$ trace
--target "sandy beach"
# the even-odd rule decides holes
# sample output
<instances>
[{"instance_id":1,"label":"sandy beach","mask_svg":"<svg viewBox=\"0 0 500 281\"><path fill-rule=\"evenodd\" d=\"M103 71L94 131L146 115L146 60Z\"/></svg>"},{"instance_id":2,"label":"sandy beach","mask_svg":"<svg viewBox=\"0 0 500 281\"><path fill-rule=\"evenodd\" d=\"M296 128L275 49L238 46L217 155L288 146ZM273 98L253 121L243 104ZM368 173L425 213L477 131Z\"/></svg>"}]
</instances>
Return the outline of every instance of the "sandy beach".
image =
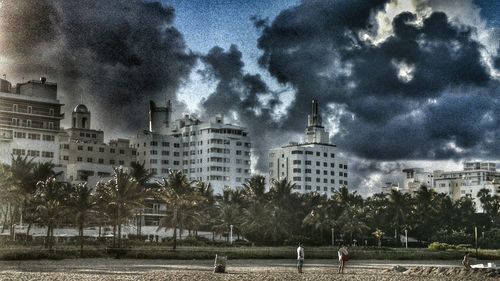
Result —
<instances>
[{"instance_id":1,"label":"sandy beach","mask_svg":"<svg viewBox=\"0 0 500 281\"><path fill-rule=\"evenodd\" d=\"M476 269L467 271L454 263L438 261L431 261L414 263L410 262L398 262L408 269L405 273L392 270L394 263L389 261L357 261L352 263L342 275L337 273L335 262L326 260L310 261L306 264L303 275L296 273L293 260L241 260L229 261L226 274L212 274L212 262L207 260L203 261L139 260L89 259L76 260L48 261L0 261L0 280L73 280L77 281L96 280L389 280L482 280L486 281L497 280L500 275L500 271L491 269Z\"/></svg>"}]
</instances>

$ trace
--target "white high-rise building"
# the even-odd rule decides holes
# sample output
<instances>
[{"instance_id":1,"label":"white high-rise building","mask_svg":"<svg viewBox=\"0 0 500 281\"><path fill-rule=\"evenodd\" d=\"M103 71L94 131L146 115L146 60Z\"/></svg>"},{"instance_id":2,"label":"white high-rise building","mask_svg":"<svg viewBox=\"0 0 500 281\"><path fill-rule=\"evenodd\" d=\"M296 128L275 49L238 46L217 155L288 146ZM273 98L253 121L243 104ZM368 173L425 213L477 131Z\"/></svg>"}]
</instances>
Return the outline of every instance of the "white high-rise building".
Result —
<instances>
[{"instance_id":1,"label":"white high-rise building","mask_svg":"<svg viewBox=\"0 0 500 281\"><path fill-rule=\"evenodd\" d=\"M57 83L46 82L46 78L42 77L39 81L35 80L17 84L16 87L12 87L11 83L4 79L0 79L0 162L10 164L12 155L19 155L23 157L33 158L35 162L51 162L58 165L59 155L58 135L60 128L60 122L65 115L61 113L61 104L57 97Z\"/></svg>"},{"instance_id":2,"label":"white high-rise building","mask_svg":"<svg viewBox=\"0 0 500 281\"><path fill-rule=\"evenodd\" d=\"M251 176L250 165L251 142L246 128L230 124L225 124L222 116L218 115L205 122L188 115L171 123L171 114L172 110L170 102L164 107L158 107L150 101L149 122L149 129L139 133L132 139L132 144L137 150L137 162L145 164L146 168L156 173L157 179L168 176L168 169L183 171L190 180L200 180L211 183L215 193L222 193L223 189L227 187L235 188L242 185Z\"/></svg>"},{"instance_id":3,"label":"white high-rise building","mask_svg":"<svg viewBox=\"0 0 500 281\"><path fill-rule=\"evenodd\" d=\"M348 186L349 176L347 160L339 157L337 147L329 142L329 135L322 125L321 115L320 117L317 101L313 100L311 113L308 117L308 125L305 131L305 143L291 143L278 148L274 148L269 151L269 180L285 178L293 184L295 184L295 191L300 193L317 192L331 196L334 190L342 186Z\"/></svg>"}]
</instances>

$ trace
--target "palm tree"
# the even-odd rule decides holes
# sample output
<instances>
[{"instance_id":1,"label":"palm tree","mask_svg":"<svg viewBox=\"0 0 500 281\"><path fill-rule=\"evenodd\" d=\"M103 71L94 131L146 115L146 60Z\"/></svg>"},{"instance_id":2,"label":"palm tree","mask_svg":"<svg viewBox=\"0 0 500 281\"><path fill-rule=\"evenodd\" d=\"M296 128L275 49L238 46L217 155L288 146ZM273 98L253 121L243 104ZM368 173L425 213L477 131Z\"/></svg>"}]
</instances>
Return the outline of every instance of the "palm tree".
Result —
<instances>
[{"instance_id":1,"label":"palm tree","mask_svg":"<svg viewBox=\"0 0 500 281\"><path fill-rule=\"evenodd\" d=\"M1 228L1 232L2 234L8 225L13 239L13 235L14 216L15 212L14 211L15 206L19 205L21 201L19 197L19 193L14 184L14 179L9 165L4 164L0 164L0 200L1 216L3 220Z\"/></svg>"},{"instance_id":2,"label":"palm tree","mask_svg":"<svg viewBox=\"0 0 500 281\"><path fill-rule=\"evenodd\" d=\"M114 228L118 230L118 247L121 248L121 234L122 224L135 213L135 211L143 206L141 203L144 196L144 192L138 182L129 174L120 167L115 167L114 170L115 173L113 179L109 180L104 186L108 191L107 195L109 196L107 204L112 207L110 216L113 222Z\"/></svg>"},{"instance_id":3,"label":"palm tree","mask_svg":"<svg viewBox=\"0 0 500 281\"><path fill-rule=\"evenodd\" d=\"M244 236L246 238L252 241L256 241L261 242L267 241L271 235L271 225L270 220L271 212L270 207L268 204L257 202L251 202L247 207L242 210L241 223L240 230Z\"/></svg>"},{"instance_id":4,"label":"palm tree","mask_svg":"<svg viewBox=\"0 0 500 281\"><path fill-rule=\"evenodd\" d=\"M41 181L37 184L34 198L34 202L36 205L36 218L39 224L47 227L46 245L49 249L49 252L52 252L53 240L53 231L55 227L66 214L68 195L68 189L65 183L57 182L55 178L51 177L45 181Z\"/></svg>"},{"instance_id":5,"label":"palm tree","mask_svg":"<svg viewBox=\"0 0 500 281\"><path fill-rule=\"evenodd\" d=\"M186 175L181 172L183 171L173 171L172 169L169 173L168 178L163 178L162 182L159 183L160 188L157 195L167 206L167 216L162 218L158 230L170 227L174 229L173 234L173 250L176 251L177 241L177 229L180 228L182 232L183 226L191 226L198 220L201 215L195 210L200 203L205 201L204 197L198 194L195 189L192 182L187 179Z\"/></svg>"},{"instance_id":6,"label":"palm tree","mask_svg":"<svg viewBox=\"0 0 500 281\"><path fill-rule=\"evenodd\" d=\"M410 195L401 193L399 190L394 190L394 188L388 196L387 209L387 218L390 222L395 231L395 235L399 240L399 234L401 230L402 225L406 224L409 211L409 207Z\"/></svg>"},{"instance_id":7,"label":"palm tree","mask_svg":"<svg viewBox=\"0 0 500 281\"><path fill-rule=\"evenodd\" d=\"M80 256L84 255L83 254L83 231L84 227L88 222L90 218L91 212L94 205L94 201L92 195L92 188L89 188L86 183L81 183L73 187L70 194L70 208L71 212L75 215L75 222L78 227L79 234L80 250Z\"/></svg>"},{"instance_id":8,"label":"palm tree","mask_svg":"<svg viewBox=\"0 0 500 281\"><path fill-rule=\"evenodd\" d=\"M315 229L320 231L320 235L321 243L323 243L324 239L323 235L324 231L330 229L336 225L332 212L324 205L318 205L314 206L310 213L303 219L303 224L311 226Z\"/></svg>"},{"instance_id":9,"label":"palm tree","mask_svg":"<svg viewBox=\"0 0 500 281\"><path fill-rule=\"evenodd\" d=\"M350 240L352 243L354 235L358 234L362 236L366 231L370 230L370 229L364 220L363 220L366 216L362 207L358 206L353 206L345 209L341 216L339 218L339 223L342 227L344 234L350 234Z\"/></svg>"},{"instance_id":10,"label":"palm tree","mask_svg":"<svg viewBox=\"0 0 500 281\"><path fill-rule=\"evenodd\" d=\"M227 203L223 202L216 206L218 212L213 225L212 230L217 234L228 234L232 224L234 233L237 234L241 233L240 229L241 221L241 214L239 204L235 203ZM226 241L229 241L229 235L226 236Z\"/></svg>"},{"instance_id":11,"label":"palm tree","mask_svg":"<svg viewBox=\"0 0 500 281\"><path fill-rule=\"evenodd\" d=\"M256 175L251 177L248 181L243 184L244 193L250 200L257 201L259 202L263 200L266 193L266 179L264 176L260 175Z\"/></svg>"},{"instance_id":12,"label":"palm tree","mask_svg":"<svg viewBox=\"0 0 500 281\"><path fill-rule=\"evenodd\" d=\"M144 161L142 164L138 162L132 162L130 165L130 175L138 182L140 187L144 190L148 189L152 187L157 184L151 184L150 182L153 178L155 176L155 172L149 171L145 166ZM137 209L140 211L136 214L137 230L137 235L141 235L142 229L143 209ZM144 200L150 199L145 196ZM143 205L145 205L144 203L143 201Z\"/></svg>"}]
</instances>

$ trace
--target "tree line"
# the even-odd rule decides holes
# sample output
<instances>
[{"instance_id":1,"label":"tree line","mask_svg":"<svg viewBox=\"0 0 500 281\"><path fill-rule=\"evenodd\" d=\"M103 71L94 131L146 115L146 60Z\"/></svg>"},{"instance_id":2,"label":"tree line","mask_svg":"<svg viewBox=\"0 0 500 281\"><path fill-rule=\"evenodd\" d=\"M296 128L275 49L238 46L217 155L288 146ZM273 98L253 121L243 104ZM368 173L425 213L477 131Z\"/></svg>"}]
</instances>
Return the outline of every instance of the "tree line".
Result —
<instances>
[{"instance_id":1,"label":"tree line","mask_svg":"<svg viewBox=\"0 0 500 281\"><path fill-rule=\"evenodd\" d=\"M173 229L172 246L175 251L178 236L185 230L194 238L199 231L208 231L228 238L231 227L236 238L260 245L287 245L302 242L312 245L330 245L334 235L336 242L363 244L363 241L376 241L387 240L398 246L402 232L407 232L409 236L423 242L437 241L443 237L471 237L475 227L480 227L481 231L500 229L500 198L492 195L486 190L480 191L480 200L485 213L476 213L474 201L467 196L455 201L445 194L439 194L423 186L412 196L393 189L389 194L376 194L366 199L342 186L331 197L313 192L305 194L294 193L294 185L285 179L273 181L267 190L265 177L258 175L251 177L241 188L225 189L221 195L215 195L209 183L189 180L181 171L169 171L168 176L157 182L152 182L154 174L148 171L140 163L132 163L130 169L115 168L113 177L92 187L84 183L74 185L56 180L53 163L36 163L26 157L12 158L12 165L0 165L0 200L2 224L2 232L10 229L12 236L17 222L21 220L27 225L26 238L30 233L32 225L46 227L45 245L50 251L54 243L53 229L64 224L78 228L81 251L84 245L83 228L90 226L99 227L99 235L103 226L113 228L113 245L120 248L122 244L122 226L140 220L146 200L153 200L166 205L166 215L160 220L158 229Z\"/></svg>"}]
</instances>

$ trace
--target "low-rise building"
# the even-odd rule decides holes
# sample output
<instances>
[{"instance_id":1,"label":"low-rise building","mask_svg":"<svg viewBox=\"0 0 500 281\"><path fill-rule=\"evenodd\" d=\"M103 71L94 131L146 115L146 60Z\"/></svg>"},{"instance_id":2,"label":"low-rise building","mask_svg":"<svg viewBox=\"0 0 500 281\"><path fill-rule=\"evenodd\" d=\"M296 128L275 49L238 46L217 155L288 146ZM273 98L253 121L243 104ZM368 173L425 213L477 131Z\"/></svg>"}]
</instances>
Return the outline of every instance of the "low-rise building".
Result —
<instances>
[{"instance_id":1,"label":"low-rise building","mask_svg":"<svg viewBox=\"0 0 500 281\"><path fill-rule=\"evenodd\" d=\"M129 139L120 139L112 140L108 143L104 143L104 132L100 130L91 129L91 113L85 105L79 104L74 109L72 113L71 128L63 130L59 136L59 153L60 157L59 161L65 174L65 178L72 183L87 182L90 186L94 186L100 180L110 178L113 174L113 167L120 166L129 167L131 162L136 162L136 150L130 144Z\"/></svg>"},{"instance_id":2,"label":"low-rise building","mask_svg":"<svg viewBox=\"0 0 500 281\"><path fill-rule=\"evenodd\" d=\"M500 173L496 169L496 164L492 162L463 162L463 170L459 171L450 171L436 170L432 172L428 172L421 168L414 168L402 170L406 176L403 191L413 193L417 191L421 185L425 185L438 193L442 193L447 195L456 201L462 197L467 197L472 198L478 212L484 212L478 195L479 191L483 189L489 190L490 194L496 196L500 196Z\"/></svg>"}]
</instances>

